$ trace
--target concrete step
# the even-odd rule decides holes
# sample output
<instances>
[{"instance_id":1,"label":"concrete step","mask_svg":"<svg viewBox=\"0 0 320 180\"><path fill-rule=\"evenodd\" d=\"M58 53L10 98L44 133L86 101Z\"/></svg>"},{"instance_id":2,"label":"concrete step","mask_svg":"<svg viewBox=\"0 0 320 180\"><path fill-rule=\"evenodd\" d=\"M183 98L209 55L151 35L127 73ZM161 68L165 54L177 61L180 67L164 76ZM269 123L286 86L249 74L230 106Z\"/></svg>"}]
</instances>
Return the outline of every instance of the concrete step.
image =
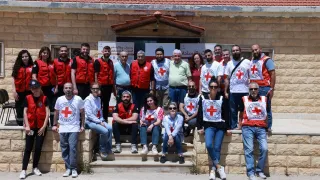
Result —
<instances>
[{"instance_id":1,"label":"concrete step","mask_svg":"<svg viewBox=\"0 0 320 180\"><path fill-rule=\"evenodd\" d=\"M143 161L135 160L128 160L106 161L102 161L101 160L90 163L91 169L92 169L94 173L106 173L127 172L143 172L176 173L190 173L190 169L191 169L193 165L191 161L187 161L183 164L179 164L179 162L173 162L167 161L167 162L163 164L159 162L149 161L141 162ZM128 179L130 179L129 176Z\"/></svg>"},{"instance_id":2,"label":"concrete step","mask_svg":"<svg viewBox=\"0 0 320 180\"><path fill-rule=\"evenodd\" d=\"M194 148L193 144L189 143L184 143L182 144L183 152L192 152ZM123 151L131 151L131 143L121 143L122 152ZM174 147L169 147L168 150L170 152L175 152L176 148L173 146ZM162 142L159 146L158 144L158 150L159 152L162 151L162 144L163 144ZM142 146L140 145L137 146L139 151L142 150ZM152 147L152 145L151 144L148 145L149 149L150 151ZM115 148L115 142L113 142L112 145L113 148Z\"/></svg>"}]
</instances>

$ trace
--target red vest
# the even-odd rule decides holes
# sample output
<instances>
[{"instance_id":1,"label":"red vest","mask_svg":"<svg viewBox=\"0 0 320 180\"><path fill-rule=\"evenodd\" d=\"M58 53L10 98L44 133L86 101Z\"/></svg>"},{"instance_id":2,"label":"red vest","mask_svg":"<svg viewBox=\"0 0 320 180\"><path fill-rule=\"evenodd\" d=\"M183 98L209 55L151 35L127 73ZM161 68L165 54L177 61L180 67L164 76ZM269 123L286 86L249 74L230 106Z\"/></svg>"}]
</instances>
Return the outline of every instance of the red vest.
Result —
<instances>
[{"instance_id":1,"label":"red vest","mask_svg":"<svg viewBox=\"0 0 320 180\"><path fill-rule=\"evenodd\" d=\"M71 82L71 69L72 59L69 59L65 62L57 60L59 59L54 59L54 69L57 76L57 82L59 86L63 86L65 83L70 82Z\"/></svg>"},{"instance_id":2,"label":"red vest","mask_svg":"<svg viewBox=\"0 0 320 180\"><path fill-rule=\"evenodd\" d=\"M38 65L39 71L37 76L37 80L38 80L41 86L45 86L56 85L56 76L54 70L53 63L51 64L49 64L41 60L36 60L36 61Z\"/></svg>"},{"instance_id":3,"label":"red vest","mask_svg":"<svg viewBox=\"0 0 320 180\"><path fill-rule=\"evenodd\" d=\"M32 66L27 66L29 67L20 67L20 69L18 71L17 75L14 79L15 86L16 90L16 92L23 92L28 91L30 90L29 85L31 78L32 70Z\"/></svg>"},{"instance_id":4,"label":"red vest","mask_svg":"<svg viewBox=\"0 0 320 180\"><path fill-rule=\"evenodd\" d=\"M99 61L100 67L100 73L99 71L97 75L98 83L101 85L113 85L114 83L114 68L112 60L105 61L101 58L96 61Z\"/></svg>"},{"instance_id":5,"label":"red vest","mask_svg":"<svg viewBox=\"0 0 320 180\"><path fill-rule=\"evenodd\" d=\"M118 111L118 116L122 119L126 119L132 117L134 108L134 104L130 104L128 111L126 111L126 109L124 107L123 102L122 102L117 105ZM113 122L115 122L114 119Z\"/></svg>"},{"instance_id":6,"label":"red vest","mask_svg":"<svg viewBox=\"0 0 320 180\"><path fill-rule=\"evenodd\" d=\"M91 58L88 62L80 57L81 56L76 56L77 69L76 70L76 83L85 83L85 84L89 83L89 84L94 82L94 64L92 58L90 57Z\"/></svg>"},{"instance_id":7,"label":"red vest","mask_svg":"<svg viewBox=\"0 0 320 180\"><path fill-rule=\"evenodd\" d=\"M257 61L251 60L250 65L250 69L249 73L250 77L250 82L255 82L260 86L270 86L270 75L265 65L267 60L271 58L270 57L263 55L259 61Z\"/></svg>"},{"instance_id":8,"label":"red vest","mask_svg":"<svg viewBox=\"0 0 320 180\"><path fill-rule=\"evenodd\" d=\"M32 95L27 95L26 98L28 103L27 116L30 128L40 128L43 126L46 116L46 109L45 104L46 96L41 95L39 98L40 99L36 102L35 103Z\"/></svg>"},{"instance_id":9,"label":"red vest","mask_svg":"<svg viewBox=\"0 0 320 180\"><path fill-rule=\"evenodd\" d=\"M150 62L146 62L144 66L142 67L140 67L137 60L135 61L133 61L131 65L131 85L134 87L142 89L149 89L150 85L150 78L151 68L152 66Z\"/></svg>"},{"instance_id":10,"label":"red vest","mask_svg":"<svg viewBox=\"0 0 320 180\"><path fill-rule=\"evenodd\" d=\"M243 115L242 126L250 126L267 127L267 116L266 107L267 97L263 96L260 96L260 98L258 101L254 102L247 96L242 97L244 104L244 111Z\"/></svg>"}]
</instances>

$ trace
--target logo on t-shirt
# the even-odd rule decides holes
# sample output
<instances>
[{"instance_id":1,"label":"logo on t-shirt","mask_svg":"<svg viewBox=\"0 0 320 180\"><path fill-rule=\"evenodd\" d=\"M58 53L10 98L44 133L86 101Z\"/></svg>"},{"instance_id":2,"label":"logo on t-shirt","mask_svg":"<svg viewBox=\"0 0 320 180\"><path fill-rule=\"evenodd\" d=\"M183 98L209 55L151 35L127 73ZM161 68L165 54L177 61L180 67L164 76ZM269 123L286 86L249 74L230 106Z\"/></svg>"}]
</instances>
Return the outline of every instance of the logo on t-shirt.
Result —
<instances>
[{"instance_id":1,"label":"logo on t-shirt","mask_svg":"<svg viewBox=\"0 0 320 180\"><path fill-rule=\"evenodd\" d=\"M243 67L238 67L233 74L230 80L231 81L230 84L233 85L242 84L246 82L247 80L248 82L247 72L245 68Z\"/></svg>"},{"instance_id":2,"label":"logo on t-shirt","mask_svg":"<svg viewBox=\"0 0 320 180\"><path fill-rule=\"evenodd\" d=\"M220 104L215 101L206 101L204 104L203 109L205 117L209 120L216 120L220 119L220 115L221 111Z\"/></svg>"},{"instance_id":3,"label":"logo on t-shirt","mask_svg":"<svg viewBox=\"0 0 320 180\"><path fill-rule=\"evenodd\" d=\"M254 102L252 104L251 102L248 108L248 112L249 116L255 119L260 119L265 117L266 116L265 113L266 113L263 109L263 108L260 103Z\"/></svg>"},{"instance_id":4,"label":"logo on t-shirt","mask_svg":"<svg viewBox=\"0 0 320 180\"><path fill-rule=\"evenodd\" d=\"M60 113L60 117L59 115L60 119L58 120L68 122L70 121L73 121L74 117L75 119L76 113L76 109L73 104L69 104L67 101L65 104L64 102L61 106Z\"/></svg>"}]
</instances>

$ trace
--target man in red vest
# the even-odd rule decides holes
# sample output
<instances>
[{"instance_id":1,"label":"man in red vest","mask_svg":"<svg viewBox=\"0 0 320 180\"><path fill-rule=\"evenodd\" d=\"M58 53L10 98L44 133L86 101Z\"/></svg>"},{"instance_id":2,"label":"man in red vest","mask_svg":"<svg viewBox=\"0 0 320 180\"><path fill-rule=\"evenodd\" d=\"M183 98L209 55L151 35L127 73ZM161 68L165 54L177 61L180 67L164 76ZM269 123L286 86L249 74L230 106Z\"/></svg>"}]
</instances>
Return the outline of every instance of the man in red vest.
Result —
<instances>
[{"instance_id":1,"label":"man in red vest","mask_svg":"<svg viewBox=\"0 0 320 180\"><path fill-rule=\"evenodd\" d=\"M114 68L113 61L109 58L111 54L111 49L109 46L105 46L102 51L103 56L95 61L94 63L95 81L97 83L100 85L101 93L101 101L103 109L103 117L106 121L108 118L109 107L109 103L111 96L112 91L115 94L116 91L114 83Z\"/></svg>"},{"instance_id":2,"label":"man in red vest","mask_svg":"<svg viewBox=\"0 0 320 180\"><path fill-rule=\"evenodd\" d=\"M271 102L273 95L276 80L275 69L274 61L269 57L263 53L261 47L257 44L256 44L252 46L252 51L253 57L250 63L250 71L249 69L250 82L255 82L260 86L259 90L259 94L263 96L267 96L268 98L268 106L267 110L268 120L268 131L271 132L272 124L272 119Z\"/></svg>"},{"instance_id":3,"label":"man in red vest","mask_svg":"<svg viewBox=\"0 0 320 180\"><path fill-rule=\"evenodd\" d=\"M141 50L137 52L137 60L132 62L130 69L130 74L131 84L133 96L133 102L139 109L143 106L144 98L149 92L154 95L155 91L155 87L154 70L151 63L150 62L146 62L145 56L145 52Z\"/></svg>"},{"instance_id":4,"label":"man in red vest","mask_svg":"<svg viewBox=\"0 0 320 180\"><path fill-rule=\"evenodd\" d=\"M94 66L93 68L94 61L92 57L90 57L90 45L87 43L83 43L82 45L81 43L80 55L75 57L73 60L71 67L71 80L74 88L73 92L75 95L79 95L82 99L85 99L90 93L90 83L94 83Z\"/></svg>"}]
</instances>

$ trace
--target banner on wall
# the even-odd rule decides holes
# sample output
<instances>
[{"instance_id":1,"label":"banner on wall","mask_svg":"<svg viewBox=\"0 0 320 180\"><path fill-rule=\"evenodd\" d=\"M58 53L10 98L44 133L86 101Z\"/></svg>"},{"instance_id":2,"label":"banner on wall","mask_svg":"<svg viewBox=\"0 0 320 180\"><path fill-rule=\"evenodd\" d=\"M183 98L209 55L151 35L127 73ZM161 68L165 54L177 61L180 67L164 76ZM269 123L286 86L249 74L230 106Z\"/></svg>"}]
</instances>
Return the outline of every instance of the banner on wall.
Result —
<instances>
[{"instance_id":1,"label":"banner on wall","mask_svg":"<svg viewBox=\"0 0 320 180\"><path fill-rule=\"evenodd\" d=\"M213 51L214 47L217 43L181 43L180 45L180 49L182 53L182 59L184 60L188 60L193 54L197 52L200 53L204 58L204 51L207 49L209 49Z\"/></svg>"},{"instance_id":2,"label":"banner on wall","mask_svg":"<svg viewBox=\"0 0 320 180\"><path fill-rule=\"evenodd\" d=\"M98 45L99 56L102 56L101 51L102 53L103 47L108 46L111 48L111 52L110 59L115 63L119 61L119 56L120 52L124 51L128 52L128 59L127 63L131 64L131 63L134 59L134 42L123 42L105 41L100 41L99 40Z\"/></svg>"},{"instance_id":3,"label":"banner on wall","mask_svg":"<svg viewBox=\"0 0 320 180\"><path fill-rule=\"evenodd\" d=\"M165 58L166 58L170 59L175 48L175 43L145 43L145 52L146 60L149 62L154 59L155 59L155 50L160 47L164 49L164 54Z\"/></svg>"}]
</instances>

